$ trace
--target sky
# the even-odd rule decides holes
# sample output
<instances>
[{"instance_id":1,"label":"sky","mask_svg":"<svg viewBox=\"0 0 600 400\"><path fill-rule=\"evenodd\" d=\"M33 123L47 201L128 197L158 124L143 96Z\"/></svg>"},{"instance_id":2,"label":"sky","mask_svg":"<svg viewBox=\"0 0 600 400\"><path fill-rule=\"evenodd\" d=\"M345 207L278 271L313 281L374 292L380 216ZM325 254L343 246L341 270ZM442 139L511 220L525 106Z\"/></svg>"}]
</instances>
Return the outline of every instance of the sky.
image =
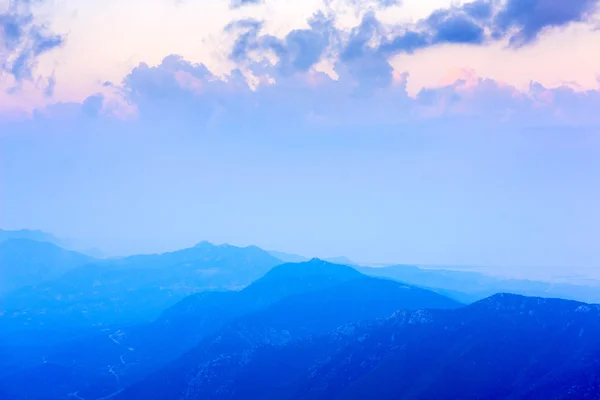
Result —
<instances>
[{"instance_id":1,"label":"sky","mask_svg":"<svg viewBox=\"0 0 600 400\"><path fill-rule=\"evenodd\" d=\"M359 262L484 265L514 271L600 274L600 184L600 12L598 0L482 0L471 1L421 0L89 0L0 0L0 227L42 229L114 255L173 250L204 240L246 245L321 257L344 255Z\"/></svg>"}]
</instances>

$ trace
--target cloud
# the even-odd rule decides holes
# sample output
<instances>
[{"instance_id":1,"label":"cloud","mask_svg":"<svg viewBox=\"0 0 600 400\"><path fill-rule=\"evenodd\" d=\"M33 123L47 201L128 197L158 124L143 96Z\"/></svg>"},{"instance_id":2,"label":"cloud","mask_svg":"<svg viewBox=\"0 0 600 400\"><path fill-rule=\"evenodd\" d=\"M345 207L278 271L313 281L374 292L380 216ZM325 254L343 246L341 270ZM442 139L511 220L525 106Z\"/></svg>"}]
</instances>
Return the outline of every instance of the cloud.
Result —
<instances>
[{"instance_id":1,"label":"cloud","mask_svg":"<svg viewBox=\"0 0 600 400\"><path fill-rule=\"evenodd\" d=\"M239 8L248 5L254 5L259 4L263 2L263 0L231 0L230 7L236 9L234 8Z\"/></svg>"},{"instance_id":2,"label":"cloud","mask_svg":"<svg viewBox=\"0 0 600 400\"><path fill-rule=\"evenodd\" d=\"M12 76L17 84L25 80L33 80L33 70L36 66L39 56L63 45L65 37L50 32L46 26L37 22L31 8L33 2L29 0L10 0L7 10L0 15L0 63L2 70Z\"/></svg>"},{"instance_id":3,"label":"cloud","mask_svg":"<svg viewBox=\"0 0 600 400\"><path fill-rule=\"evenodd\" d=\"M392 81L392 75L393 69L389 63L386 55L374 48L371 43L376 38L380 36L383 28L380 22L376 18L374 13L367 13L363 18L360 24L352 30L346 42L345 46L341 49L338 62L336 68L342 76L347 75L355 80L361 93L368 93L377 88L381 88L389 86Z\"/></svg>"},{"instance_id":4,"label":"cloud","mask_svg":"<svg viewBox=\"0 0 600 400\"><path fill-rule=\"evenodd\" d=\"M369 65L371 54L364 54L357 46L354 53L344 55L345 65L360 66L360 70L344 71L336 78L311 69L290 74L274 75L273 80L260 79L256 86L251 85L242 72L237 69L222 77L215 76L204 64L193 64L176 55L167 56L157 67L141 63L119 84L106 85L120 102L113 98L112 107L107 107L107 98L98 95L88 98L82 106L82 113L87 116L132 115L123 109L136 108L137 119L154 127L169 126L169 132L187 131L192 127L197 133L208 130L230 132L248 130L272 132L273 127L278 126L285 129L321 129L368 126L372 129L393 124L426 124L447 120L469 124L534 126L558 124L577 125L599 125L600 119L594 110L600 108L600 91L581 92L568 87L552 89L533 82L527 91L522 91L510 85L487 78L479 77L473 70L456 70L440 86L425 88L414 97L408 95L406 85L411 76L395 71L391 72L375 63ZM372 90L357 93L357 80L362 75L365 79L360 83Z\"/></svg>"},{"instance_id":5,"label":"cloud","mask_svg":"<svg viewBox=\"0 0 600 400\"><path fill-rule=\"evenodd\" d=\"M54 94L55 86L56 84L56 80L54 74L53 75L47 78L45 87L43 90L44 95L47 97L52 97Z\"/></svg>"},{"instance_id":6,"label":"cloud","mask_svg":"<svg viewBox=\"0 0 600 400\"><path fill-rule=\"evenodd\" d=\"M82 112L86 115L92 117L98 116L98 115L102 109L104 101L104 96L101 94L95 94L85 99L82 104Z\"/></svg>"},{"instance_id":7,"label":"cloud","mask_svg":"<svg viewBox=\"0 0 600 400\"><path fill-rule=\"evenodd\" d=\"M318 12L309 19L307 28L291 30L283 38L263 33L263 21L248 19L231 22L224 31L236 37L228 54L235 67L226 76L217 76L203 64L193 64L176 55L167 56L159 65L138 64L121 82L104 83L101 97L87 98L82 113L88 116L119 114L132 115L138 112L140 118L160 119L168 111L168 115L216 126L225 120L232 121L250 119L263 122L279 118L307 123L366 123L360 119L370 114L390 123L421 118L464 118L476 116L493 121L515 121L522 117L525 123L536 123L545 119L575 123L574 115L581 117L580 109L588 109L598 103L594 91L586 94L567 88L547 89L533 83L525 92L493 80L480 78L473 72L461 72L442 86L425 88L414 99L406 94L406 85L410 77L401 70L394 70L389 60L395 53L409 53L438 44L462 44L478 46L494 40L493 30L503 10L509 10L516 0L501 3L482 0L438 10L414 24L394 26L382 23L373 12L367 12L355 28L348 30L340 29L330 11ZM48 35L31 49L35 53L46 51L58 45ZM54 79L47 79L46 94L52 94ZM328 72L317 72L323 62L333 69ZM569 107L569 103L580 104L578 108ZM18 37L10 27L11 37ZM594 123L595 117L585 117Z\"/></svg>"}]
</instances>

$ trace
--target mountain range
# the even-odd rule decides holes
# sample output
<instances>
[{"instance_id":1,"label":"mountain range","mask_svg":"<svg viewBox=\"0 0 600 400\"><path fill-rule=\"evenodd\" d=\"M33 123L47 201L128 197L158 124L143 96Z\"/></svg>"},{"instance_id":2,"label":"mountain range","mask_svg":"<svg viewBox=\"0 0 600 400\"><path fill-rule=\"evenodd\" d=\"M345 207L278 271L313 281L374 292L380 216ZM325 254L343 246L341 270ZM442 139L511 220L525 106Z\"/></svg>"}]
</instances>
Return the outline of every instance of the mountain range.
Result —
<instances>
[{"instance_id":1,"label":"mountain range","mask_svg":"<svg viewBox=\"0 0 600 400\"><path fill-rule=\"evenodd\" d=\"M193 247L172 252L107 259L98 259L60 247L54 236L35 231L0 231L0 398L4 400L211 399L312 400L339 399L600 399L600 306L586 303L600 302L600 294L597 287L495 278L477 272L423 269L415 266L361 267L342 257L321 260L262 250L256 246L240 247L202 242Z\"/></svg>"},{"instance_id":2,"label":"mountain range","mask_svg":"<svg viewBox=\"0 0 600 400\"><path fill-rule=\"evenodd\" d=\"M431 308L457 308L459 303L435 293L388 280L368 277L351 268L315 259L305 263L280 265L243 290L227 292L207 292L189 297L168 309L154 322L129 329L107 331L102 334L66 343L61 346L53 345L46 349L20 347L21 355L11 357L15 362L3 365L3 370L20 371L6 375L4 389L15 396L25 394L20 384L15 389L9 382L22 382L23 376L47 383L42 392L36 387L30 387L27 396L41 399L48 392L53 392L52 398L67 398L69 393L77 392L83 398L107 396L118 391L151 373L176 377L178 369L191 367L207 357L205 353L214 356L234 348L251 348L261 343L271 343L279 338L298 338L332 329L341 324L387 316L399 308L408 309ZM54 386L51 379L58 370L77 379L69 379L69 384L59 380ZM175 372L169 366L164 371L159 368L170 362L175 366ZM151 387L145 379L137 387ZM143 398L139 393L129 398ZM31 355L25 356L23 351L29 351Z\"/></svg>"}]
</instances>

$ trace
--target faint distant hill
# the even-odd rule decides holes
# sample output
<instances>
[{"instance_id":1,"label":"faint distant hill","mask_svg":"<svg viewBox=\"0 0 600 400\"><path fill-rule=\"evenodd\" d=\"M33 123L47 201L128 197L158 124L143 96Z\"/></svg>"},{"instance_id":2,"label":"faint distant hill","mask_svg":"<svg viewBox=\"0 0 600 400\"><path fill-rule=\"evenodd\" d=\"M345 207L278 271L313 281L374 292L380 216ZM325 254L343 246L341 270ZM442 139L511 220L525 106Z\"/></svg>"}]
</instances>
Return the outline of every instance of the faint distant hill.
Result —
<instances>
[{"instance_id":1,"label":"faint distant hill","mask_svg":"<svg viewBox=\"0 0 600 400\"><path fill-rule=\"evenodd\" d=\"M12 235L4 235L4 240L0 244L0 294L9 292L27 286L40 284L45 281L54 279L71 270L94 261L91 257L75 252L66 250L50 242L33 240L24 238L6 238ZM35 234L23 236L39 237Z\"/></svg>"},{"instance_id":2,"label":"faint distant hill","mask_svg":"<svg viewBox=\"0 0 600 400\"><path fill-rule=\"evenodd\" d=\"M304 262L309 260L309 258L299 255L288 253L276 251L269 251L270 254L283 262L290 263Z\"/></svg>"},{"instance_id":3,"label":"faint distant hill","mask_svg":"<svg viewBox=\"0 0 600 400\"><path fill-rule=\"evenodd\" d=\"M75 245L69 240L59 238L50 233L39 230L22 229L18 230L6 230L0 229L0 243L13 239L25 239L34 241L51 243L68 250L74 251L95 258L103 258L105 255L99 248L81 248Z\"/></svg>"},{"instance_id":4,"label":"faint distant hill","mask_svg":"<svg viewBox=\"0 0 600 400\"><path fill-rule=\"evenodd\" d=\"M514 279L508 279L491 276L482 273L469 271L458 271L446 269L424 269L410 265L396 265L385 267L355 267L361 272L368 275L392 279L425 288L431 289L466 303L474 302L498 293L511 293L529 296L562 298L590 303L600 303L600 291L598 287L561 283Z\"/></svg>"},{"instance_id":5,"label":"faint distant hill","mask_svg":"<svg viewBox=\"0 0 600 400\"><path fill-rule=\"evenodd\" d=\"M22 230L6 230L0 229L0 243L8 240L15 239L24 239L42 242L46 242L54 244L61 247L65 247L65 243L63 241L52 234L38 230L20 229Z\"/></svg>"},{"instance_id":6,"label":"faint distant hill","mask_svg":"<svg viewBox=\"0 0 600 400\"><path fill-rule=\"evenodd\" d=\"M270 254L284 262L296 263L300 262L304 262L309 260L309 258L304 256L288 253L276 251L269 251ZM335 257L323 258L323 261L336 264L352 266L357 266L358 264L346 257L341 256L339 257Z\"/></svg>"},{"instance_id":7,"label":"faint distant hill","mask_svg":"<svg viewBox=\"0 0 600 400\"><path fill-rule=\"evenodd\" d=\"M337 257L325 258L325 261L332 263L344 265L353 266L358 266L358 264L348 258L343 256L341 256Z\"/></svg>"}]
</instances>

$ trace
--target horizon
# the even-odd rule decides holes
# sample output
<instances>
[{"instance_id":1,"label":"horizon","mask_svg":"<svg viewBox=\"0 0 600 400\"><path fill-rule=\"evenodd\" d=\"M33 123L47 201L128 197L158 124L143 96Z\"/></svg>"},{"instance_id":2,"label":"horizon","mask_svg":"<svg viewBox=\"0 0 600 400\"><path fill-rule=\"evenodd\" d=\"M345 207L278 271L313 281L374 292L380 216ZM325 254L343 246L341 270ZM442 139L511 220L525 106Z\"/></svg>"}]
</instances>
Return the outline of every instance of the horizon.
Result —
<instances>
[{"instance_id":1,"label":"horizon","mask_svg":"<svg viewBox=\"0 0 600 400\"><path fill-rule=\"evenodd\" d=\"M590 49L600 47L598 2L590 0L534 6L524 1L450 1L316 0L290 5L279 0L228 2L153 0L145 3L111 0L101 3L0 0L0 22L7 33L0 37L0 225L7 229L36 228L115 255L158 252L189 246L201 239L325 257L341 255L360 262L436 265L470 265L527 272L548 269L558 273L600 270L600 251L594 239L600 235L600 189L596 183L600 170L600 57Z\"/></svg>"}]
</instances>

